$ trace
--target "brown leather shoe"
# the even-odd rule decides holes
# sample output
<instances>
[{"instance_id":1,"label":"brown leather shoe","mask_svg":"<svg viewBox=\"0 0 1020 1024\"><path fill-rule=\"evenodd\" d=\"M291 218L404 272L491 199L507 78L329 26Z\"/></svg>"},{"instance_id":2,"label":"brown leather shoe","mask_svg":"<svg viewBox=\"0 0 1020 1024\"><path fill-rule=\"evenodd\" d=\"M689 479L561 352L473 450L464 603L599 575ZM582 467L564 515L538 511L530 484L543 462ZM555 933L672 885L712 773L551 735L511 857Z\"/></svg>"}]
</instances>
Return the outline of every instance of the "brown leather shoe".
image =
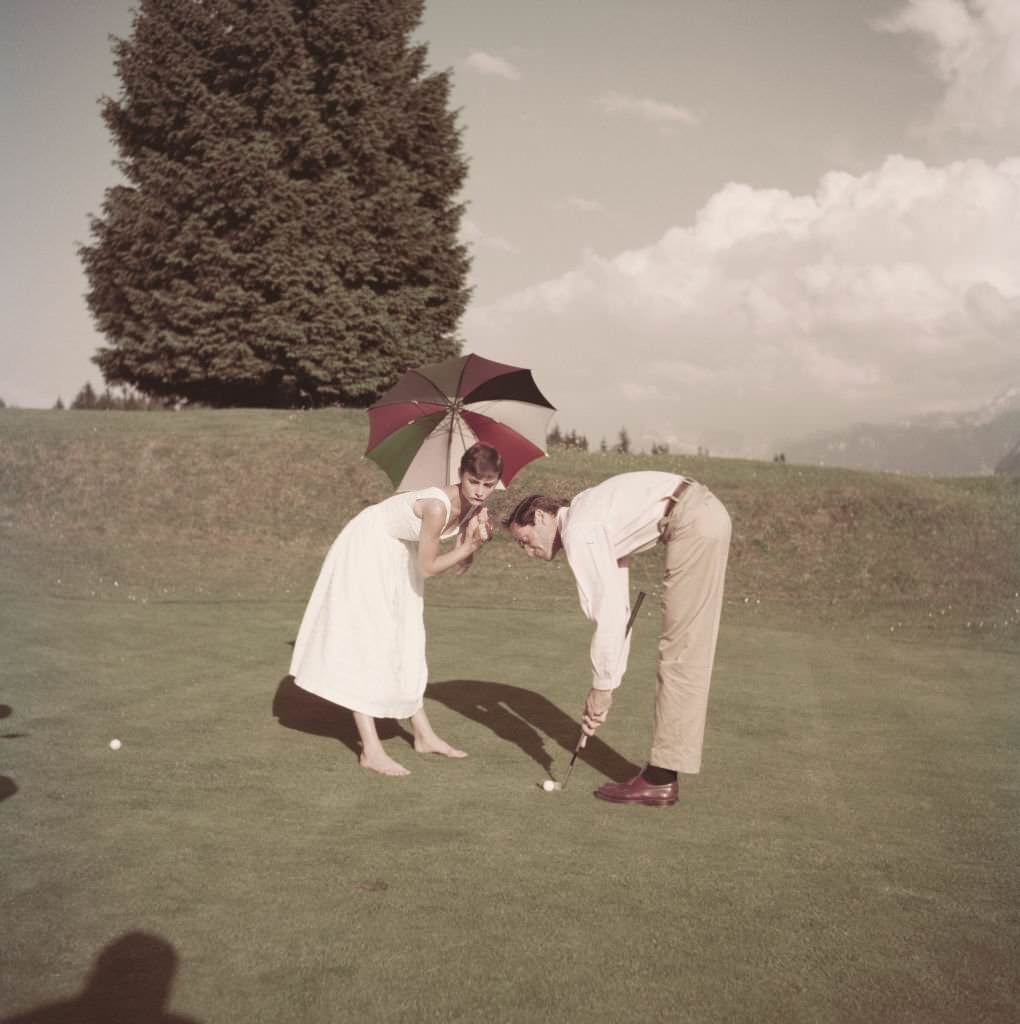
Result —
<instances>
[{"instance_id":1,"label":"brown leather shoe","mask_svg":"<svg viewBox=\"0 0 1020 1024\"><path fill-rule=\"evenodd\" d=\"M613 803L633 803L651 806L670 806L676 803L678 798L678 785L676 781L661 785L651 785L640 774L625 783L606 783L593 792L596 797Z\"/></svg>"}]
</instances>

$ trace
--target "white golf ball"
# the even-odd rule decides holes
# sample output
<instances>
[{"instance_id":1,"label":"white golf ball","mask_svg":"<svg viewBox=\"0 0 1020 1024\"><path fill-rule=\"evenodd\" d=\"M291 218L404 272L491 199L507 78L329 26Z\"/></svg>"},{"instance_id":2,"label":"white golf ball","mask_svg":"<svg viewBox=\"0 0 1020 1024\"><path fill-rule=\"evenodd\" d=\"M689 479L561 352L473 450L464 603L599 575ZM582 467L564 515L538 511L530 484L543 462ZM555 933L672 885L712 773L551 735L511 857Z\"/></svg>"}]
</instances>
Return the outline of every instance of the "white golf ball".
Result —
<instances>
[{"instance_id":1,"label":"white golf ball","mask_svg":"<svg viewBox=\"0 0 1020 1024\"><path fill-rule=\"evenodd\" d=\"M552 792L555 788L555 783L551 780L545 780L542 785L543 790L547 792Z\"/></svg>"},{"instance_id":2,"label":"white golf ball","mask_svg":"<svg viewBox=\"0 0 1020 1024\"><path fill-rule=\"evenodd\" d=\"M109 746L111 750L119 750L122 745L121 741L115 738L110 741Z\"/></svg>"}]
</instances>

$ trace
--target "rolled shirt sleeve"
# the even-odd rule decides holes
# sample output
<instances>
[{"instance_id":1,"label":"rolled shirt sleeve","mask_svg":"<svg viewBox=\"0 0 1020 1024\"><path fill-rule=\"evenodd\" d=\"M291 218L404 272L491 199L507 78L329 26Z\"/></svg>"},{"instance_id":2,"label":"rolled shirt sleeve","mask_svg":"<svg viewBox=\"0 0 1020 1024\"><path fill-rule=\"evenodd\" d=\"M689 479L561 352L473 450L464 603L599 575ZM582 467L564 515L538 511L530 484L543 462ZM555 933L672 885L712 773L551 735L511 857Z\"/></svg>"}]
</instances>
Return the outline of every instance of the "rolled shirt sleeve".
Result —
<instances>
[{"instance_id":1,"label":"rolled shirt sleeve","mask_svg":"<svg viewBox=\"0 0 1020 1024\"><path fill-rule=\"evenodd\" d=\"M601 523L573 523L561 533L561 542L575 577L582 611L595 625L590 651L594 688L610 690L619 687L626 669L630 640L624 633L629 612L629 571L618 564L607 529Z\"/></svg>"}]
</instances>

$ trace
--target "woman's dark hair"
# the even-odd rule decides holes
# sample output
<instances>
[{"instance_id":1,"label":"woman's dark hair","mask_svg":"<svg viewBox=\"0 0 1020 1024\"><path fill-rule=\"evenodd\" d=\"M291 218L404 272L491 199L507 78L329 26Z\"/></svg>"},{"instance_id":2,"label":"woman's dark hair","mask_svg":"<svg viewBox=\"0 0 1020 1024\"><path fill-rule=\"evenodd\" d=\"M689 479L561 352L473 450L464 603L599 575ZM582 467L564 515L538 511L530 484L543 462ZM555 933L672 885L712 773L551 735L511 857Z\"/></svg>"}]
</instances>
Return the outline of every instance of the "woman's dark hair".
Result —
<instances>
[{"instance_id":1,"label":"woman's dark hair","mask_svg":"<svg viewBox=\"0 0 1020 1024\"><path fill-rule=\"evenodd\" d=\"M468 473L478 477L493 473L498 477L502 474L503 464L502 456L496 448L486 443L478 442L473 445L464 452L460 464L459 470L461 475Z\"/></svg>"},{"instance_id":2,"label":"woman's dark hair","mask_svg":"<svg viewBox=\"0 0 1020 1024\"><path fill-rule=\"evenodd\" d=\"M509 514L503 521L503 527L535 525L535 512L540 510L548 514L555 515L558 510L569 505L568 499L536 494L524 498Z\"/></svg>"}]
</instances>

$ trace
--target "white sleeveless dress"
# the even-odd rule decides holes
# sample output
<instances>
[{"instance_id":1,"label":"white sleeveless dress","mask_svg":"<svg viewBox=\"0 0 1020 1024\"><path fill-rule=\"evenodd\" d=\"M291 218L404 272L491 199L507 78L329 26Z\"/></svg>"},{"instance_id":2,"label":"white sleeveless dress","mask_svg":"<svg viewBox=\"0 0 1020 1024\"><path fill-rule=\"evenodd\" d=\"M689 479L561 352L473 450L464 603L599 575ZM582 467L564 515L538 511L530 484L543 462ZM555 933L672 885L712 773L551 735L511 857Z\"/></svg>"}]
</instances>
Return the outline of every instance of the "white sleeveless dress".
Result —
<instances>
[{"instance_id":1,"label":"white sleeveless dress","mask_svg":"<svg viewBox=\"0 0 1020 1024\"><path fill-rule=\"evenodd\" d=\"M417 566L417 547L422 521L414 512L414 503L420 498L436 498L446 505L446 522L441 537L455 537L458 527L450 527L451 503L443 488L434 487L398 494L366 508L349 521L329 549L305 611L295 643L290 671L299 687L343 707L379 718L408 718L421 708L428 675L423 607L425 578Z\"/></svg>"}]
</instances>

